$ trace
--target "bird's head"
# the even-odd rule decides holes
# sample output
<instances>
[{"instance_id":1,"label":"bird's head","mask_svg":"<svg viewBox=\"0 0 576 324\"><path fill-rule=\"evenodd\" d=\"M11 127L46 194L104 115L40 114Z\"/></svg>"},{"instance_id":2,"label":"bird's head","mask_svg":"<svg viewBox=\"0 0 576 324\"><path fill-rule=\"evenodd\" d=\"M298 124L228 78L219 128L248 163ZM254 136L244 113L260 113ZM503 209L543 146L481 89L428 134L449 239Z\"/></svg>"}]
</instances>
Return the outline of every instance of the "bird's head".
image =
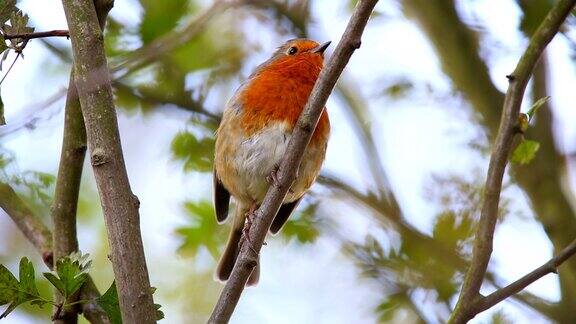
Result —
<instances>
[{"instance_id":1,"label":"bird's head","mask_svg":"<svg viewBox=\"0 0 576 324\"><path fill-rule=\"evenodd\" d=\"M314 41L307 39L293 39L288 41L279 47L269 60L257 68L255 74L259 74L265 72L277 73L287 77L303 77L316 79L323 65L324 56L324 52L331 42L320 44Z\"/></svg>"}]
</instances>

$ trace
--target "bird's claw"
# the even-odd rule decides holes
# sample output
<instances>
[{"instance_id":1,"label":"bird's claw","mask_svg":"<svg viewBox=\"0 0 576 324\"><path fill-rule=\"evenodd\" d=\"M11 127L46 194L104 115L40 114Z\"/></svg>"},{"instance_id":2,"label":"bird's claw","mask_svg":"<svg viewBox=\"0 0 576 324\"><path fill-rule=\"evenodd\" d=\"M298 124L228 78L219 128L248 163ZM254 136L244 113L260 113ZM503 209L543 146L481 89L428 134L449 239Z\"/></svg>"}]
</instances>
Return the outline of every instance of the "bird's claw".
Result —
<instances>
[{"instance_id":1,"label":"bird's claw","mask_svg":"<svg viewBox=\"0 0 576 324\"><path fill-rule=\"evenodd\" d=\"M270 173L266 178L267 182L271 185L277 185L279 184L278 175L279 166L277 165L275 165L273 169Z\"/></svg>"},{"instance_id":2,"label":"bird's claw","mask_svg":"<svg viewBox=\"0 0 576 324\"><path fill-rule=\"evenodd\" d=\"M250 236L250 229L252 225L253 221L254 213L255 208L251 208L246 214L246 222L244 225L242 232L246 242L248 243L248 247L256 254L258 254L251 241Z\"/></svg>"}]
</instances>

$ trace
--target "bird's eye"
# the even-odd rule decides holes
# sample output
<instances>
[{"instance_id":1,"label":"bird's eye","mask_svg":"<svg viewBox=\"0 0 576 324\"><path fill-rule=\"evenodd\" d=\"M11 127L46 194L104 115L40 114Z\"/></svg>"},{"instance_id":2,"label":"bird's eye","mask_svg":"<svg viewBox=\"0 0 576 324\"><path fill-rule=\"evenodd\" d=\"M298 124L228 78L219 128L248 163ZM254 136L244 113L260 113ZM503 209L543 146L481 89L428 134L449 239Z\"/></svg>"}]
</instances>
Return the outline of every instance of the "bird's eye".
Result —
<instances>
[{"instance_id":1,"label":"bird's eye","mask_svg":"<svg viewBox=\"0 0 576 324\"><path fill-rule=\"evenodd\" d=\"M293 55L297 53L297 48L294 46L293 46L289 48L288 53L289 55Z\"/></svg>"}]
</instances>

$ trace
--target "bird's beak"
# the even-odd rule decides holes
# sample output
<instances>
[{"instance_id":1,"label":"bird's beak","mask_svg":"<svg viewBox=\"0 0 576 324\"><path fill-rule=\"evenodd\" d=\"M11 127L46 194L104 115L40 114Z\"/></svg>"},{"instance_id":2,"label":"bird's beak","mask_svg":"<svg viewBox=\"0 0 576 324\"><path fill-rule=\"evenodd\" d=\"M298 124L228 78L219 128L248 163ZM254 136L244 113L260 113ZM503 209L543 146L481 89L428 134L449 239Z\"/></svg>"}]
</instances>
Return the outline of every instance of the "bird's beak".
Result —
<instances>
[{"instance_id":1,"label":"bird's beak","mask_svg":"<svg viewBox=\"0 0 576 324\"><path fill-rule=\"evenodd\" d=\"M322 44L312 50L312 53L317 53L322 55L324 51L328 48L331 43L331 41L329 41L327 42Z\"/></svg>"}]
</instances>

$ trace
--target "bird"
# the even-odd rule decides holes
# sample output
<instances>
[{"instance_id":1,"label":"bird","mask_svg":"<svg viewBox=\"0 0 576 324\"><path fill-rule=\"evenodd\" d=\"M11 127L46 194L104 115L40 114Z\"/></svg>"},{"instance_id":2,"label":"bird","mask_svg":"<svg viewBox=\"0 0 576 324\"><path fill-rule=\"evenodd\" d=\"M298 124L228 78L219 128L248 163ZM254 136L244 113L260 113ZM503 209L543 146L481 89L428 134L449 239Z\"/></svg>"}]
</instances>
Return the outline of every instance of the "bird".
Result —
<instances>
[{"instance_id":1,"label":"bird","mask_svg":"<svg viewBox=\"0 0 576 324\"><path fill-rule=\"evenodd\" d=\"M320 44L312 39L290 39L279 47L268 60L258 66L254 71L238 88L225 106L221 122L216 132L215 152L213 176L214 196L214 204L217 221L222 224L228 217L230 198L234 198L236 205L227 244L217 266L215 274L216 279L223 282L228 280L238 256L242 242L249 241L249 229L254 212L262 202L271 182L276 180L275 176L288 145L293 130L323 66L324 54L331 42ZM325 107L305 152L295 180L291 186L269 230L273 234L277 234L316 179L325 158L330 129L328 114ZM248 286L257 285L260 274L259 261L247 281Z\"/></svg>"}]
</instances>

